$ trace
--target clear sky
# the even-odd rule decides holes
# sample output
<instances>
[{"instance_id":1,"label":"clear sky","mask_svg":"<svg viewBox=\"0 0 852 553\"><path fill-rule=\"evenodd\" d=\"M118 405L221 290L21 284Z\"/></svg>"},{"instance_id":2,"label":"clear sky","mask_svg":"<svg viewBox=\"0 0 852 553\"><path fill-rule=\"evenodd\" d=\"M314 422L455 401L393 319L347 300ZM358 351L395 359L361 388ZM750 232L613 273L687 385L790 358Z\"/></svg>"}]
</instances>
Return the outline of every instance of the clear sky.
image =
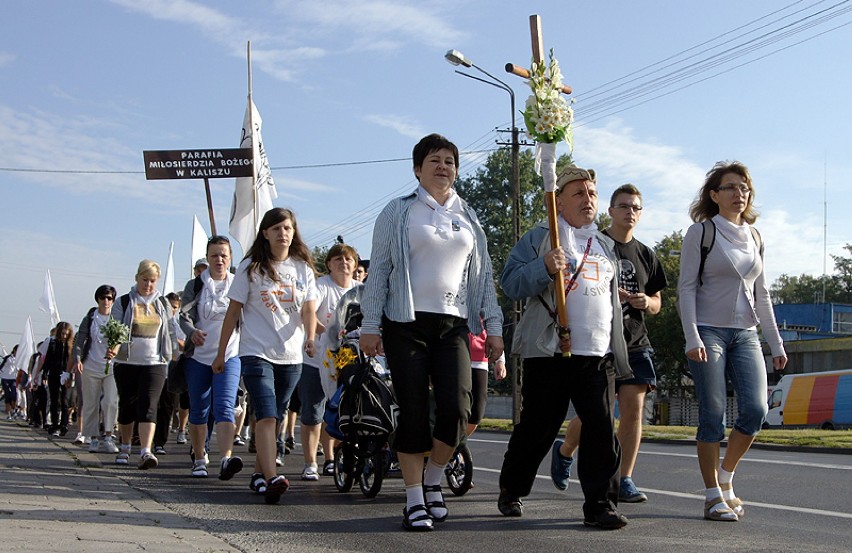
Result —
<instances>
[{"instance_id":1,"label":"clear sky","mask_svg":"<svg viewBox=\"0 0 852 553\"><path fill-rule=\"evenodd\" d=\"M852 6L849 1L731 0L689 2L430 0L205 1L175 0L5 0L0 25L0 188L3 208L0 223L0 339L11 349L31 314L38 339L50 329L49 316L37 309L45 270L50 269L62 318L78 325L101 282L127 292L140 259L151 258L165 266L170 241L174 241L178 288L190 275L190 240L193 214L209 229L202 180L145 181L141 151L238 147L247 94L246 42L252 40L253 96L264 121L263 136L279 194L276 205L294 209L308 245L329 246L339 234L368 258L374 217L388 199L414 189L410 149L425 133L442 132L464 151L489 151L500 137L493 129L510 125L509 94L455 74L442 56L453 47L515 89L519 110L529 93L524 81L503 71L507 61L528 67L530 56L528 15L541 14L545 47L554 49L576 98L575 161L598 170L602 198L619 185L631 181L643 191L646 208L636 236L648 244L689 225L687 210L707 170L720 159L739 159L751 167L770 280L781 274L823 274L823 225L827 222L827 253L839 254L852 237L848 205L852 172L848 96L852 86ZM211 180L218 231L226 232L234 180ZM484 153L462 157L461 174L474 172Z\"/></svg>"}]
</instances>

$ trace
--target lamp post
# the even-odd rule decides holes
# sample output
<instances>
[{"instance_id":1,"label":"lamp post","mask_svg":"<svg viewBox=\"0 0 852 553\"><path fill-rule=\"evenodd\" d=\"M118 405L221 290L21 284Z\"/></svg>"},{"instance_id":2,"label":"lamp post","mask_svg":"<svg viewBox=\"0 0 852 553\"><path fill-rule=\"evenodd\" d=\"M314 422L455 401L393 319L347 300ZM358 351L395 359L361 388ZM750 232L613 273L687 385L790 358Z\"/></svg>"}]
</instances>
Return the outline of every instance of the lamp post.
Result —
<instances>
[{"instance_id":1,"label":"lamp post","mask_svg":"<svg viewBox=\"0 0 852 553\"><path fill-rule=\"evenodd\" d=\"M445 55L445 59L454 66L462 66L475 69L489 78L488 80L457 70L455 73L507 91L510 97L511 119L511 138L512 190L512 211L513 243L517 243L520 239L520 202L519 141L519 131L516 125L515 94L510 86L478 66L464 56L460 51L450 49ZM512 388L513 402L513 423L518 424L520 411L520 372L521 364L519 354L513 351L511 355L513 372ZM512 313L512 328L514 333L517 328L521 306L520 302L514 302Z\"/></svg>"}]
</instances>

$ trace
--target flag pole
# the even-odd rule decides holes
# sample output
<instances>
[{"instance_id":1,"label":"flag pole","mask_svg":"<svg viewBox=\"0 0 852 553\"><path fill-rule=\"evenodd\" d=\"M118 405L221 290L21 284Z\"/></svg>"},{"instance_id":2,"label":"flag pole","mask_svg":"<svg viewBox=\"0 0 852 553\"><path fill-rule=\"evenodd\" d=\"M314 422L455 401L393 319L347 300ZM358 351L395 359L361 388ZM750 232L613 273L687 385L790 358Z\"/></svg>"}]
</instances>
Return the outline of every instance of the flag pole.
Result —
<instances>
[{"instance_id":1,"label":"flag pole","mask_svg":"<svg viewBox=\"0 0 852 553\"><path fill-rule=\"evenodd\" d=\"M252 161L252 165L253 179L252 183L253 197L253 208L254 232L256 236L258 225L258 217L257 208L258 204L257 191L257 178L258 170L254 153L256 147L254 133L252 86L251 48L251 47L250 39L247 43L248 86L249 129L251 133Z\"/></svg>"}]
</instances>

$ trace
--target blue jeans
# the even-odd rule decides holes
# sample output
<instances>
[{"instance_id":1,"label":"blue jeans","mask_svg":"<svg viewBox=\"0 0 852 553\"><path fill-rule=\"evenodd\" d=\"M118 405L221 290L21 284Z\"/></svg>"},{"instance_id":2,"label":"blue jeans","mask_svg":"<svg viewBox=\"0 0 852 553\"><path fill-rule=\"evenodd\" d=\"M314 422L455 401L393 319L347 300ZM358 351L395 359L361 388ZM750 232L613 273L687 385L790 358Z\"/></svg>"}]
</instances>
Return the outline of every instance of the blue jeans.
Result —
<instances>
[{"instance_id":1,"label":"blue jeans","mask_svg":"<svg viewBox=\"0 0 852 553\"><path fill-rule=\"evenodd\" d=\"M226 361L224 372L219 374L214 374L210 365L203 364L192 358L186 359L185 374L190 403L189 423L196 425L206 425L212 408L215 422L234 422L234 408L241 371L241 363L237 356Z\"/></svg>"},{"instance_id":2,"label":"blue jeans","mask_svg":"<svg viewBox=\"0 0 852 553\"><path fill-rule=\"evenodd\" d=\"M274 417L279 421L283 420L293 391L299 381L302 369L302 364L276 364L256 356L242 356L241 360L243 381L253 406L256 420L261 420Z\"/></svg>"},{"instance_id":3,"label":"blue jeans","mask_svg":"<svg viewBox=\"0 0 852 553\"><path fill-rule=\"evenodd\" d=\"M744 435L753 436L759 432L768 410L767 401L767 371L756 330L699 326L698 331L707 353L707 362L688 361L692 373L699 405L699 422L696 440L703 442L721 442L724 438L727 397L726 380L731 380L737 401L738 415L733 428Z\"/></svg>"}]
</instances>

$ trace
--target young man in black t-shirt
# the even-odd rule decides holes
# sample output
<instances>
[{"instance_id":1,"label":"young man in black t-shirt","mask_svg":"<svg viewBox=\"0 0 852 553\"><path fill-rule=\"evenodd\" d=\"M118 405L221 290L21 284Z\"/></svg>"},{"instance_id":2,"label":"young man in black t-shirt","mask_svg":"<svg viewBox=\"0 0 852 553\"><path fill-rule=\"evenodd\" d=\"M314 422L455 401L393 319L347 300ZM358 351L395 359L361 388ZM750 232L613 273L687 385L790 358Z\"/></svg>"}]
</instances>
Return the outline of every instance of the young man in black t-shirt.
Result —
<instances>
[{"instance_id":1,"label":"young man in black t-shirt","mask_svg":"<svg viewBox=\"0 0 852 553\"><path fill-rule=\"evenodd\" d=\"M652 350L645 323L645 316L659 313L661 306L661 291L667 284L664 271L652 249L632 237L642 213L642 196L633 184L624 184L612 194L608 212L612 219L611 226L603 232L614 240L620 271L619 292L624 320L624 329L630 357L630 364L634 374L633 379L616 381L620 417L617 436L622 448L619 501L635 503L646 501L648 496L638 490L631 479L640 444L645 395L656 388L656 376L651 356ZM564 440L555 440L552 451L551 476L555 486L563 490L567 488L574 452L579 444L581 421L576 417L570 423Z\"/></svg>"}]
</instances>

